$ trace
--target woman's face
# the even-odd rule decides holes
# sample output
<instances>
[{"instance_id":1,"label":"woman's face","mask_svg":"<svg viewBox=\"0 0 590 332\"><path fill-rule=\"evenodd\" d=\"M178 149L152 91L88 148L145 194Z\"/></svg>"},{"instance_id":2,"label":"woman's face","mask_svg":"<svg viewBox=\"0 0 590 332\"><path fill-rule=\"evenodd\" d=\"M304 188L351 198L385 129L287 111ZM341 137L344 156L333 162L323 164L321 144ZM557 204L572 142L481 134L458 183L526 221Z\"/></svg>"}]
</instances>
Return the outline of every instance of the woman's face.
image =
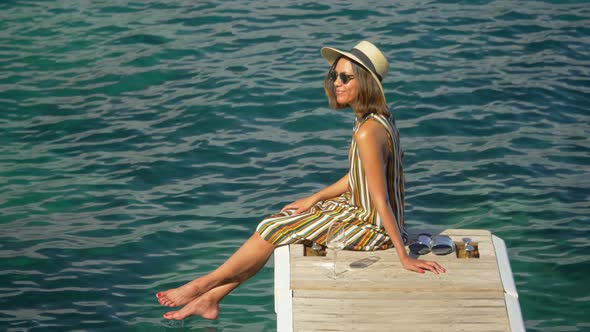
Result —
<instances>
[{"instance_id":1,"label":"woman's face","mask_svg":"<svg viewBox=\"0 0 590 332\"><path fill-rule=\"evenodd\" d=\"M348 105L353 105L358 95L358 80L355 76L353 70L351 61L345 58L341 58L336 65L335 70L337 72L338 76L334 84L335 93L336 99L339 104ZM345 85L340 78L340 73L343 73L349 77L349 81Z\"/></svg>"}]
</instances>

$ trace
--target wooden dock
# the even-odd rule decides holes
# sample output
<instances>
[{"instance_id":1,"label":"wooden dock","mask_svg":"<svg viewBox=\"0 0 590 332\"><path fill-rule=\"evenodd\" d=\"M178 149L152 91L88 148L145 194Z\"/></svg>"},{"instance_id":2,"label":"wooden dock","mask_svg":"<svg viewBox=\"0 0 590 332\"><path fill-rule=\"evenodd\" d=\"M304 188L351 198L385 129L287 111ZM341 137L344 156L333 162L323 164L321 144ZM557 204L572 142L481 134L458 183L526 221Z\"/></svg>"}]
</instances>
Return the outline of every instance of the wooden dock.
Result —
<instances>
[{"instance_id":1,"label":"wooden dock","mask_svg":"<svg viewBox=\"0 0 590 332\"><path fill-rule=\"evenodd\" d=\"M433 235L446 234L459 246L464 237L469 237L477 247L479 258L458 258L455 253L443 256L437 256L430 253L419 258L437 261L448 271L444 274L436 275L431 273L419 274L403 269L394 249L370 252L342 251L338 253L337 269L342 273L335 281L327 276L332 267L332 252L325 256L306 256L304 246L300 244L280 247L275 250L275 305L278 332L305 331L517 331L525 331L515 286L504 241L485 230L469 230L449 229L442 232L428 232Z\"/></svg>"}]
</instances>

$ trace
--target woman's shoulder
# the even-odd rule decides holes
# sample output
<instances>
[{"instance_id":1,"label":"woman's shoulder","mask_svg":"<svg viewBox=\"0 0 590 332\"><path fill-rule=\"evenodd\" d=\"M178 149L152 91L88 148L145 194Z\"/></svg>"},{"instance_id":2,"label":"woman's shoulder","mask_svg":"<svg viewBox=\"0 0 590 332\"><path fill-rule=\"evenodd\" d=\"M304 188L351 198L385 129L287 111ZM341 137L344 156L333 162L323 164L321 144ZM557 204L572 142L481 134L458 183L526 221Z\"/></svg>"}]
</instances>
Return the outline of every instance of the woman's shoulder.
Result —
<instances>
[{"instance_id":1,"label":"woman's shoulder","mask_svg":"<svg viewBox=\"0 0 590 332\"><path fill-rule=\"evenodd\" d=\"M381 119L377 118L382 116L380 115L372 115L370 116L365 116L362 120L354 136L358 143L359 142L376 143L376 142L385 141L388 137L388 132Z\"/></svg>"}]
</instances>

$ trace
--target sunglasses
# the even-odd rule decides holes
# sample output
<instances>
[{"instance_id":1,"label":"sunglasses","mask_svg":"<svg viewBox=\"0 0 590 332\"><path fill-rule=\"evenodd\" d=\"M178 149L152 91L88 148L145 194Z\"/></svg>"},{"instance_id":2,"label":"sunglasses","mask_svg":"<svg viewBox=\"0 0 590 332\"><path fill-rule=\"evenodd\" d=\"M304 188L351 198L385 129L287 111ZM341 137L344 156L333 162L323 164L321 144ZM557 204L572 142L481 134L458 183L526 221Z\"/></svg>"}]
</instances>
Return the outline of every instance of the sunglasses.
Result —
<instances>
[{"instance_id":1,"label":"sunglasses","mask_svg":"<svg viewBox=\"0 0 590 332\"><path fill-rule=\"evenodd\" d=\"M336 82L338 78L338 76L343 84L348 84L349 81L355 78L353 75L348 75L345 73L338 73L335 71L331 71L329 74L329 79L334 82Z\"/></svg>"}]
</instances>

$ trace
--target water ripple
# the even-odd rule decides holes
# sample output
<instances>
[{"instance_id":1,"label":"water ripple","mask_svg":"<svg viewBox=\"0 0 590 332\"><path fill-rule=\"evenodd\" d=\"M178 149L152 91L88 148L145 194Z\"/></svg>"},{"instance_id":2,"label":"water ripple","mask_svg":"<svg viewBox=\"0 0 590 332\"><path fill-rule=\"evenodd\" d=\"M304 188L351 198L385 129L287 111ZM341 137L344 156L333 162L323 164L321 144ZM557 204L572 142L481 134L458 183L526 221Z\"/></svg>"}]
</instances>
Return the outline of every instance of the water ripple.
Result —
<instances>
[{"instance_id":1,"label":"water ripple","mask_svg":"<svg viewBox=\"0 0 590 332\"><path fill-rule=\"evenodd\" d=\"M407 187L407 219L410 227L487 228L507 241L527 330L588 330L588 285L589 177L590 12L585 1L425 1L360 3L219 1L133 2L51 2L31 0L0 3L0 191L0 223L7 229L0 234L0 297L0 322L8 330L145 330L161 328L186 328L210 331L274 330L272 263L222 303L222 317L214 323L194 319L175 325L159 319L165 310L154 303L153 293L207 272L219 265L245 240L260 219L290 201L338 179L346 170L352 120L350 112L328 111L321 83L327 66L318 53L321 45L348 48L361 38L375 41L391 60L392 71L384 83L389 102L396 115L404 146Z\"/></svg>"}]
</instances>

